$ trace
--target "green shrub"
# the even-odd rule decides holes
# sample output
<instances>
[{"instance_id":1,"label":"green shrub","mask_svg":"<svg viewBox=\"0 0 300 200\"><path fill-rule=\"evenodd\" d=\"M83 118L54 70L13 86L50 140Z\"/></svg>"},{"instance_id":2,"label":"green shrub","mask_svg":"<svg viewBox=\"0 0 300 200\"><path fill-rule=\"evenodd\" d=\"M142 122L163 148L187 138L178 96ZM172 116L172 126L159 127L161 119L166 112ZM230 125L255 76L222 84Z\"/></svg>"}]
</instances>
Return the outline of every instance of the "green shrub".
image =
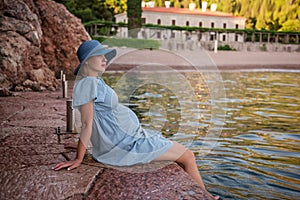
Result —
<instances>
[{"instance_id":1,"label":"green shrub","mask_svg":"<svg viewBox=\"0 0 300 200\"><path fill-rule=\"evenodd\" d=\"M229 51L236 51L236 49L232 48L227 44L223 46L218 46L218 50Z\"/></svg>"},{"instance_id":2,"label":"green shrub","mask_svg":"<svg viewBox=\"0 0 300 200\"><path fill-rule=\"evenodd\" d=\"M93 37L93 39L97 40L103 44L106 45L113 47L126 47L140 49L158 49L160 46L160 42L157 40L142 39L130 38L118 38L100 37Z\"/></svg>"},{"instance_id":3,"label":"green shrub","mask_svg":"<svg viewBox=\"0 0 300 200\"><path fill-rule=\"evenodd\" d=\"M263 44L263 45L259 47L261 51L267 51L267 47L266 44Z\"/></svg>"}]
</instances>

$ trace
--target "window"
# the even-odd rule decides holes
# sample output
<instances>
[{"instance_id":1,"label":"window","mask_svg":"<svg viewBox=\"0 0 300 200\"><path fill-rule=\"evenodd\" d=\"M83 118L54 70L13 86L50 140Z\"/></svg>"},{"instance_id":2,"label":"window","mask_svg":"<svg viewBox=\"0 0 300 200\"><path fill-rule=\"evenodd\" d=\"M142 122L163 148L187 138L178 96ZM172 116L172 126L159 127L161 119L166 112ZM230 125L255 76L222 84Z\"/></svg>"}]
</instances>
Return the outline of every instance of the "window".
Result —
<instances>
[{"instance_id":1,"label":"window","mask_svg":"<svg viewBox=\"0 0 300 200\"><path fill-rule=\"evenodd\" d=\"M175 32L173 30L171 33L171 37L169 38L175 38Z\"/></svg>"},{"instance_id":2,"label":"window","mask_svg":"<svg viewBox=\"0 0 300 200\"><path fill-rule=\"evenodd\" d=\"M189 26L189 21L186 21L186 26Z\"/></svg>"},{"instance_id":3,"label":"window","mask_svg":"<svg viewBox=\"0 0 300 200\"><path fill-rule=\"evenodd\" d=\"M211 34L210 37L210 41L213 41L215 38L213 34Z\"/></svg>"},{"instance_id":4,"label":"window","mask_svg":"<svg viewBox=\"0 0 300 200\"><path fill-rule=\"evenodd\" d=\"M157 38L160 39L161 39L161 32L157 32Z\"/></svg>"},{"instance_id":5,"label":"window","mask_svg":"<svg viewBox=\"0 0 300 200\"><path fill-rule=\"evenodd\" d=\"M202 35L200 31L198 34L198 40L199 42L202 38Z\"/></svg>"},{"instance_id":6,"label":"window","mask_svg":"<svg viewBox=\"0 0 300 200\"><path fill-rule=\"evenodd\" d=\"M223 28L226 29L227 28L227 24L225 23L223 23Z\"/></svg>"},{"instance_id":7,"label":"window","mask_svg":"<svg viewBox=\"0 0 300 200\"><path fill-rule=\"evenodd\" d=\"M239 27L239 25L237 23L235 26L235 29L238 29Z\"/></svg>"},{"instance_id":8,"label":"window","mask_svg":"<svg viewBox=\"0 0 300 200\"><path fill-rule=\"evenodd\" d=\"M213 21L211 24L211 28L214 28L215 25Z\"/></svg>"},{"instance_id":9,"label":"window","mask_svg":"<svg viewBox=\"0 0 300 200\"><path fill-rule=\"evenodd\" d=\"M202 22L200 21L199 23L199 27L202 27Z\"/></svg>"},{"instance_id":10,"label":"window","mask_svg":"<svg viewBox=\"0 0 300 200\"><path fill-rule=\"evenodd\" d=\"M142 18L142 24L146 24L146 18Z\"/></svg>"},{"instance_id":11,"label":"window","mask_svg":"<svg viewBox=\"0 0 300 200\"><path fill-rule=\"evenodd\" d=\"M238 39L238 34L235 34L235 40L237 43Z\"/></svg>"},{"instance_id":12,"label":"window","mask_svg":"<svg viewBox=\"0 0 300 200\"><path fill-rule=\"evenodd\" d=\"M223 35L222 37L222 41L226 41L226 35Z\"/></svg>"},{"instance_id":13,"label":"window","mask_svg":"<svg viewBox=\"0 0 300 200\"><path fill-rule=\"evenodd\" d=\"M159 18L157 21L158 26L159 25L161 24L161 20Z\"/></svg>"},{"instance_id":14,"label":"window","mask_svg":"<svg viewBox=\"0 0 300 200\"><path fill-rule=\"evenodd\" d=\"M172 25L175 26L176 24L176 20L172 20Z\"/></svg>"}]
</instances>

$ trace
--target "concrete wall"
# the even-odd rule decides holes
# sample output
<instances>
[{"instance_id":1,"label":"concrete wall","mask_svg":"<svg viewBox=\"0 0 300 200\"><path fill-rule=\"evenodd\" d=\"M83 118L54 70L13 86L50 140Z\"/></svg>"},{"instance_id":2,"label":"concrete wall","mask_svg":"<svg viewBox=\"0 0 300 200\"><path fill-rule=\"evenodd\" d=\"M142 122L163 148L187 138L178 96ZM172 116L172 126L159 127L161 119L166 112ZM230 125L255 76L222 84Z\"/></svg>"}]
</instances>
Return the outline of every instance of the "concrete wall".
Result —
<instances>
[{"instance_id":1,"label":"concrete wall","mask_svg":"<svg viewBox=\"0 0 300 200\"><path fill-rule=\"evenodd\" d=\"M218 42L218 46L221 46L228 45L233 49L237 51L262 52L300 52L300 45L298 44L290 44L260 43L254 43L248 42L242 43L236 42L226 43L222 42ZM197 49L214 50L214 41L204 42L196 42L192 40L188 41L168 40L160 42L162 43L161 47L165 49L172 50L195 50Z\"/></svg>"},{"instance_id":2,"label":"concrete wall","mask_svg":"<svg viewBox=\"0 0 300 200\"><path fill-rule=\"evenodd\" d=\"M184 31L173 31L166 29L141 29L140 34L137 35L141 39L151 39L160 40L163 48L171 50L181 50L188 49L192 50L198 48L203 48L209 50L213 50L215 41L214 40L210 40L211 34L210 32L203 32L200 40L199 33L195 32L191 34ZM254 42L243 42L243 37L239 34L235 42L236 36L234 33L227 33L226 36L226 41L222 41L222 34L219 35L218 40L218 46L229 45L233 49L240 51L256 51L279 52L300 52L300 44L284 44L280 43ZM121 27L123 28L119 28L118 37L128 37L128 32L126 27ZM172 34L175 37L171 37Z\"/></svg>"},{"instance_id":3,"label":"concrete wall","mask_svg":"<svg viewBox=\"0 0 300 200\"><path fill-rule=\"evenodd\" d=\"M219 42L219 45L223 45L227 44L232 48L236 49L238 51L256 51L275 52L300 52L300 44L288 44L272 43L268 43L250 42L241 43L237 42L225 43Z\"/></svg>"}]
</instances>

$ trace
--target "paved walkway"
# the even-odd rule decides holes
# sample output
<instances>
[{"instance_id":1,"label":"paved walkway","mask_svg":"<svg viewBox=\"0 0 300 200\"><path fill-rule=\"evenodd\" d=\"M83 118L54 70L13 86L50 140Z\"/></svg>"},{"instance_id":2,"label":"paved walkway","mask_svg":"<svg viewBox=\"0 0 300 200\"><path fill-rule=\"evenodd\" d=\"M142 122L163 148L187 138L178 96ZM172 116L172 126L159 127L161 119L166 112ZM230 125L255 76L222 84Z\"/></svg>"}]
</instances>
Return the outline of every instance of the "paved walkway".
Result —
<instances>
[{"instance_id":1,"label":"paved walkway","mask_svg":"<svg viewBox=\"0 0 300 200\"><path fill-rule=\"evenodd\" d=\"M18 93L10 97L0 97L0 109L1 113L0 118L0 152L1 156L0 169L0 200L13 199L95 199L111 200L116 199L120 200L149 199L209 199L191 178L175 163L156 163L119 169L111 168L103 165L92 160L88 153L82 165L77 169L70 171L65 170L55 171L51 169L56 163L73 158L76 154L73 148L69 148L69 144L73 144L78 136L73 134L61 136L61 144L58 143L58 138L55 132L55 127L64 127L66 119L65 115L66 111L66 104L65 99L57 98L61 96L61 91L55 92L44 92L36 93L32 92Z\"/></svg>"}]
</instances>

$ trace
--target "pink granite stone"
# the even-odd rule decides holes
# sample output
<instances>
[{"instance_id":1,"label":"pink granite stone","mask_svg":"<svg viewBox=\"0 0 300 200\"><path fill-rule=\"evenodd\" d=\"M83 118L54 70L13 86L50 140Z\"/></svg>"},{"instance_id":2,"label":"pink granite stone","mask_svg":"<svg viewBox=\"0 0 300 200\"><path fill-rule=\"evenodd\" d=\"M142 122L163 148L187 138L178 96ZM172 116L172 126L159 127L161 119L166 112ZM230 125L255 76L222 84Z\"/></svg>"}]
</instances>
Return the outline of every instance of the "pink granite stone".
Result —
<instances>
[{"instance_id":1,"label":"pink granite stone","mask_svg":"<svg viewBox=\"0 0 300 200\"><path fill-rule=\"evenodd\" d=\"M107 168L98 176L96 181L87 198L88 199L173 199L211 199L208 195L204 193L198 185L190 178L188 174L184 172L182 168L174 163L166 166L155 171L150 171L142 173L126 172L128 171L119 170L115 168ZM134 166L134 168L139 166Z\"/></svg>"},{"instance_id":2,"label":"pink granite stone","mask_svg":"<svg viewBox=\"0 0 300 200\"><path fill-rule=\"evenodd\" d=\"M0 107L1 111L0 122L0 152L1 156L0 167L0 199L97 199L116 199L120 200L135 199L210 199L193 180L177 164L170 162L155 162L151 164L117 168L101 164L92 159L91 154L87 153L83 162L79 168L69 171L65 170L57 171L52 170L52 167L59 162L73 159L76 155L76 142L79 136L75 134L60 135L60 144L58 144L58 138L54 131L57 126L64 127L66 120L66 99L58 98L62 93L58 91L56 92L48 92L36 93L32 92L20 93L16 93L12 96L8 97L0 97Z\"/></svg>"}]
</instances>

